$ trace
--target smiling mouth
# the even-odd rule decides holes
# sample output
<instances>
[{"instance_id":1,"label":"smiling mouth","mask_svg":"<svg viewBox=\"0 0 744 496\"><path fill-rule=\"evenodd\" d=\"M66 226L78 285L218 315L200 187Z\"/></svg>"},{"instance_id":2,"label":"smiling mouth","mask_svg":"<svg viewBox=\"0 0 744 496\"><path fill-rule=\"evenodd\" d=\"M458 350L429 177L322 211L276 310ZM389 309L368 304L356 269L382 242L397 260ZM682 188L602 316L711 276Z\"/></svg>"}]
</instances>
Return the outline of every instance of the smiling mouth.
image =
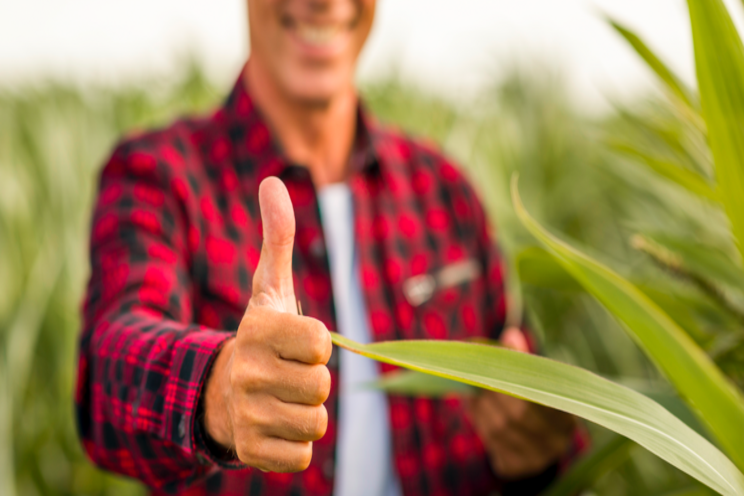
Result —
<instances>
[{"instance_id":1,"label":"smiling mouth","mask_svg":"<svg viewBox=\"0 0 744 496\"><path fill-rule=\"evenodd\" d=\"M294 30L300 40L310 45L317 46L324 46L331 45L341 34L347 30L347 25L340 24L322 25L316 25L299 22L294 25Z\"/></svg>"},{"instance_id":2,"label":"smiling mouth","mask_svg":"<svg viewBox=\"0 0 744 496\"><path fill-rule=\"evenodd\" d=\"M355 20L345 21L319 21L310 22L306 20L301 20L289 15L285 15L282 19L282 25L296 36L299 41L310 46L318 48L329 47L354 28Z\"/></svg>"}]
</instances>

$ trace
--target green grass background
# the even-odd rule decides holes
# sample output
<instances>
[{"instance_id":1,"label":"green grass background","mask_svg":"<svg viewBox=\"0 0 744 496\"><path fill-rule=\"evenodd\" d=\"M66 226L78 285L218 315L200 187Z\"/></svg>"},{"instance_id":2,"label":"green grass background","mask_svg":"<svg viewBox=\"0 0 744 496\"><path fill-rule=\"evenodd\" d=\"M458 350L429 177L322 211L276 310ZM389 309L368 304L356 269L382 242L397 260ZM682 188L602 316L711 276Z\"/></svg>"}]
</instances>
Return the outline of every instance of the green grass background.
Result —
<instances>
[{"instance_id":1,"label":"green grass background","mask_svg":"<svg viewBox=\"0 0 744 496\"><path fill-rule=\"evenodd\" d=\"M72 402L81 299L88 272L86 251L89 217L98 172L118 138L134 130L162 126L183 113L205 113L219 104L230 88L216 86L193 64L174 82L155 81L117 89L50 82L20 89L0 89L0 373L0 481L20 494L144 494L140 484L98 471L85 459L75 434ZM569 99L561 72L536 64L515 66L471 103L456 105L392 78L363 86L362 93L374 113L383 121L435 142L464 166L489 210L500 243L510 263L523 248L536 244L515 219L508 192L509 177L518 170L525 205L542 223L637 282L681 302L690 302L689 318L705 330L733 327L737 323L720 315L708 297L658 268L628 243L634 233L663 232L691 239L707 239L727 248L726 224L718 212L615 152L611 144L620 138L681 159L695 153L694 144L680 138L684 130L673 110L662 98L644 97L619 105L601 118L583 115L581 103ZM629 382L664 388L655 369L612 319L593 299L582 293L521 285L512 263L508 285L512 296L511 320L528 317L547 355ZM631 449L614 470L597 478L588 494L658 494L694 486L690 479L643 450ZM591 427L598 444L609 438L608 432ZM741 357L722 363L733 374Z\"/></svg>"}]
</instances>

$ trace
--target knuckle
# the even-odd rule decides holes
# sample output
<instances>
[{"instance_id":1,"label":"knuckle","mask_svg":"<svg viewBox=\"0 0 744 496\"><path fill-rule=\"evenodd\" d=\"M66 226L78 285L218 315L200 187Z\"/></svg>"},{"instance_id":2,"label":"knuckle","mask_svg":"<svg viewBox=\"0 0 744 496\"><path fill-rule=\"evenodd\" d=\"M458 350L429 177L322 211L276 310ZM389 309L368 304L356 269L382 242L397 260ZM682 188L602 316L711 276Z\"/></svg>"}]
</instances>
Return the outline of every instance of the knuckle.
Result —
<instances>
[{"instance_id":1,"label":"knuckle","mask_svg":"<svg viewBox=\"0 0 744 496\"><path fill-rule=\"evenodd\" d=\"M229 373L229 379L230 385L233 390L238 389L243 389L248 382L246 378L246 374L243 367L241 367L239 363L235 363L231 369Z\"/></svg>"},{"instance_id":2,"label":"knuckle","mask_svg":"<svg viewBox=\"0 0 744 496\"><path fill-rule=\"evenodd\" d=\"M257 424L253 410L253 409L240 408L233 412L233 416L232 420L233 424L233 428L237 431L239 430L244 433L243 438L249 436L251 432L254 432L254 428Z\"/></svg>"},{"instance_id":3,"label":"knuckle","mask_svg":"<svg viewBox=\"0 0 744 496\"><path fill-rule=\"evenodd\" d=\"M260 332L261 326L257 325L260 320L256 314L260 312L261 308L255 307L250 302L238 327L238 336L241 342L249 342L255 339L257 334Z\"/></svg>"},{"instance_id":4,"label":"knuckle","mask_svg":"<svg viewBox=\"0 0 744 496\"><path fill-rule=\"evenodd\" d=\"M332 344L330 334L329 332L323 323L315 319L309 319L307 337L308 345L308 349L314 361L318 363L327 363L328 360L332 351Z\"/></svg>"},{"instance_id":5,"label":"knuckle","mask_svg":"<svg viewBox=\"0 0 744 496\"><path fill-rule=\"evenodd\" d=\"M243 463L250 466L256 466L259 460L258 453L261 445L260 441L255 440L247 437L236 440L235 448L236 454L239 460Z\"/></svg>"},{"instance_id":6,"label":"knuckle","mask_svg":"<svg viewBox=\"0 0 744 496\"><path fill-rule=\"evenodd\" d=\"M249 454L248 461L243 461L248 465L264 471L284 472L283 468L287 463L283 460L277 458L270 445L264 438L258 438L254 441Z\"/></svg>"},{"instance_id":7,"label":"knuckle","mask_svg":"<svg viewBox=\"0 0 744 496\"><path fill-rule=\"evenodd\" d=\"M235 447L235 452L237 457L239 461L247 465L251 465L250 461L251 459L250 454L246 448L242 443L237 443Z\"/></svg>"},{"instance_id":8,"label":"knuckle","mask_svg":"<svg viewBox=\"0 0 744 496\"><path fill-rule=\"evenodd\" d=\"M318 403L321 404L325 402L328 398L330 394L332 382L330 372L325 365L318 365L318 377L317 381L318 393Z\"/></svg>"},{"instance_id":9,"label":"knuckle","mask_svg":"<svg viewBox=\"0 0 744 496\"><path fill-rule=\"evenodd\" d=\"M290 473L303 471L309 467L312 457L312 448L310 443L305 443L308 445L302 447L297 453L291 453L295 450L288 450L266 462L270 471L280 473Z\"/></svg>"},{"instance_id":10,"label":"knuckle","mask_svg":"<svg viewBox=\"0 0 744 496\"><path fill-rule=\"evenodd\" d=\"M293 471L297 472L306 470L309 466L311 462L312 458L312 445L309 443L301 449L294 463Z\"/></svg>"},{"instance_id":11,"label":"knuckle","mask_svg":"<svg viewBox=\"0 0 744 496\"><path fill-rule=\"evenodd\" d=\"M269 472L282 473L287 473L294 472L293 465L292 461L282 457L280 456L268 459L263 460L263 465L262 469Z\"/></svg>"},{"instance_id":12,"label":"knuckle","mask_svg":"<svg viewBox=\"0 0 744 496\"><path fill-rule=\"evenodd\" d=\"M266 306L263 301L267 296L263 293L252 296L246 311L239 326L239 335L251 348L257 344L263 344L270 338L272 333L276 332L277 326L274 325L277 319L277 312Z\"/></svg>"},{"instance_id":13,"label":"knuckle","mask_svg":"<svg viewBox=\"0 0 744 496\"><path fill-rule=\"evenodd\" d=\"M324 436L327 428L328 416L325 407L321 405L317 407L306 407L306 409L295 421L294 427L297 438L296 439L302 442L309 442L316 441Z\"/></svg>"},{"instance_id":14,"label":"knuckle","mask_svg":"<svg viewBox=\"0 0 744 496\"><path fill-rule=\"evenodd\" d=\"M328 422L328 416L326 408L322 405L314 408L313 409L308 433L311 441L316 441L322 438L325 434Z\"/></svg>"},{"instance_id":15,"label":"knuckle","mask_svg":"<svg viewBox=\"0 0 744 496\"><path fill-rule=\"evenodd\" d=\"M243 426L255 433L260 433L265 431L267 427L271 426L275 418L272 416L270 411L265 411L262 405L253 404L252 408L248 408L242 415Z\"/></svg>"},{"instance_id":16,"label":"knuckle","mask_svg":"<svg viewBox=\"0 0 744 496\"><path fill-rule=\"evenodd\" d=\"M272 389L276 382L275 375L270 368L256 364L255 364L250 373L250 381L248 384L253 390L260 391L264 391Z\"/></svg>"},{"instance_id":17,"label":"knuckle","mask_svg":"<svg viewBox=\"0 0 744 496\"><path fill-rule=\"evenodd\" d=\"M308 369L307 374L301 386L307 402L311 405L320 405L325 402L330 394L331 384L331 378L330 373L325 365L316 364L312 366Z\"/></svg>"},{"instance_id":18,"label":"knuckle","mask_svg":"<svg viewBox=\"0 0 744 496\"><path fill-rule=\"evenodd\" d=\"M249 365L243 361L236 361L233 366L230 372L230 383L233 389L244 391L256 390L266 386L268 382L267 372L264 367L258 366L254 363Z\"/></svg>"}]
</instances>

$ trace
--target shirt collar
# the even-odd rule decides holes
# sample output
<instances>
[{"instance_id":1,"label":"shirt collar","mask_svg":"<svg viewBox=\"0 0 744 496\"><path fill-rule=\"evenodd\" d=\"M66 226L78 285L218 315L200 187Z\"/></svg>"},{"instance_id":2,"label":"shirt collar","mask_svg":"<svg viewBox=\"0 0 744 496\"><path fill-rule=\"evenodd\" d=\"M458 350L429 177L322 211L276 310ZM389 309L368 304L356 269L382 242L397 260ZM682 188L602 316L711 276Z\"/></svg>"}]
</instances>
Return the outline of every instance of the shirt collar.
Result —
<instances>
[{"instance_id":1,"label":"shirt collar","mask_svg":"<svg viewBox=\"0 0 744 496\"><path fill-rule=\"evenodd\" d=\"M242 71L223 106L217 113L217 119L223 121L227 126L227 131L241 155L254 158L260 176L279 175L292 164L285 157L277 140L249 93L243 80L245 70ZM364 104L360 101L357 107L357 129L354 146L349 160L352 174L373 170L381 165L380 145L383 134L380 125L367 110Z\"/></svg>"}]
</instances>

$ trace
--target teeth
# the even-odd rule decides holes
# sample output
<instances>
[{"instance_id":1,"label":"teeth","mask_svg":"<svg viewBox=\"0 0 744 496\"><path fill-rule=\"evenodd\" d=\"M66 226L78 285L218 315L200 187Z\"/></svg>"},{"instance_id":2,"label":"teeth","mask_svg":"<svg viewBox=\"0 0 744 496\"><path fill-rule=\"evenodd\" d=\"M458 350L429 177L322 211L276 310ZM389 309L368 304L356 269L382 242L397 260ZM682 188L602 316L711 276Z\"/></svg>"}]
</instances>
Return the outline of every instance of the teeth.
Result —
<instances>
[{"instance_id":1,"label":"teeth","mask_svg":"<svg viewBox=\"0 0 744 496\"><path fill-rule=\"evenodd\" d=\"M336 35L340 33L340 29L337 25L325 26L321 26L305 24L297 24L297 32L300 38L306 43L314 45L326 45L330 43L335 39Z\"/></svg>"}]
</instances>

